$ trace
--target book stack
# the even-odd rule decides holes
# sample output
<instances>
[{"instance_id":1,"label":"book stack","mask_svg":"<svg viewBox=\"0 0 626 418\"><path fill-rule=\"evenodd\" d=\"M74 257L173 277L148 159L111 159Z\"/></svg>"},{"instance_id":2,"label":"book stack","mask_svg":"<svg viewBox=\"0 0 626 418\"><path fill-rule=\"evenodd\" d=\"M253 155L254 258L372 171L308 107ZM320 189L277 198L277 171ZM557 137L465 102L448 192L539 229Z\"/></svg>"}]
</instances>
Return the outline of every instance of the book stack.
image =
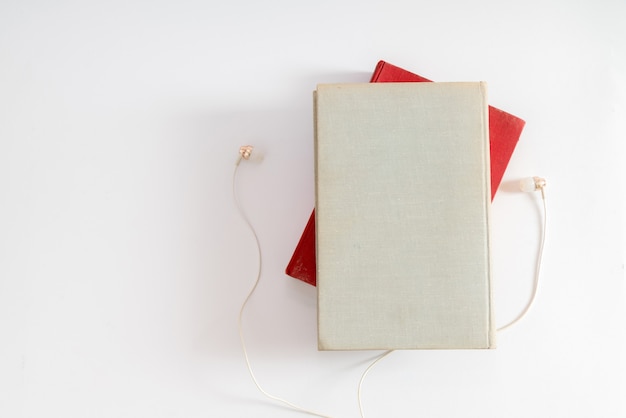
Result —
<instances>
[{"instance_id":1,"label":"book stack","mask_svg":"<svg viewBox=\"0 0 626 418\"><path fill-rule=\"evenodd\" d=\"M436 83L381 61L369 83L319 85L315 93L315 175L316 207L287 269L288 274L318 287L318 348L324 350L415 349L486 349L495 347L495 330L492 312L489 222L490 204L524 125L521 119L487 105L485 82Z\"/></svg>"}]
</instances>

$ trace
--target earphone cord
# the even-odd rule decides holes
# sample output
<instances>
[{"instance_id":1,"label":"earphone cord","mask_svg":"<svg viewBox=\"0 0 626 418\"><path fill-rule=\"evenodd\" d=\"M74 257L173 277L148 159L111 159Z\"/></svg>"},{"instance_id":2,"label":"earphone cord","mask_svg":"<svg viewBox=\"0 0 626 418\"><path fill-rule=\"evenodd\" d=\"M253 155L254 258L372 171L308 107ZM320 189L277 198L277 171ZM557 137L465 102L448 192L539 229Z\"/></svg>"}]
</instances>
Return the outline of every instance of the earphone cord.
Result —
<instances>
[{"instance_id":1,"label":"earphone cord","mask_svg":"<svg viewBox=\"0 0 626 418\"><path fill-rule=\"evenodd\" d=\"M260 243L256 232L254 228L245 213L239 201L236 186L236 179L240 160L238 160L233 173L232 184L233 199L240 216L254 237L257 249L258 261L257 275L253 285L244 300L241 306L238 317L238 330L242 348L248 371L255 385L260 392L268 398L284 404L296 410L316 416L324 418L331 418L329 416L317 413L298 406L284 399L270 394L262 388L253 372L246 347L242 329L242 319L245 308L248 302L255 291L260 281L262 268L262 256Z\"/></svg>"},{"instance_id":2,"label":"earphone cord","mask_svg":"<svg viewBox=\"0 0 626 418\"><path fill-rule=\"evenodd\" d=\"M538 289L541 266L546 235L547 215L545 192L541 189L543 208L543 220L541 238L540 244L537 255L537 260L533 284L532 294L523 311L513 320L507 324L497 329L498 333L512 326L522 319L529 311L536 297Z\"/></svg>"},{"instance_id":3,"label":"earphone cord","mask_svg":"<svg viewBox=\"0 0 626 418\"><path fill-rule=\"evenodd\" d=\"M547 216L547 212L545 196L545 193L542 189L543 220L540 245L538 251L537 260L533 284L533 288L531 296L524 310L512 321L506 325L497 329L498 332L502 331L510 327L522 319L526 315L534 301L537 293L544 247L546 234ZM393 352L395 350L389 350L381 355L368 366L362 375L358 387L358 401L361 418L365 418L362 406L361 395L362 384L369 371L380 361Z\"/></svg>"},{"instance_id":4,"label":"earphone cord","mask_svg":"<svg viewBox=\"0 0 626 418\"><path fill-rule=\"evenodd\" d=\"M361 392L363 383L367 375L372 368L380 361L396 350L390 350L383 353L366 368L361 377L359 381L357 394L358 400L359 410L361 418L365 418L364 412L363 412Z\"/></svg>"}]
</instances>

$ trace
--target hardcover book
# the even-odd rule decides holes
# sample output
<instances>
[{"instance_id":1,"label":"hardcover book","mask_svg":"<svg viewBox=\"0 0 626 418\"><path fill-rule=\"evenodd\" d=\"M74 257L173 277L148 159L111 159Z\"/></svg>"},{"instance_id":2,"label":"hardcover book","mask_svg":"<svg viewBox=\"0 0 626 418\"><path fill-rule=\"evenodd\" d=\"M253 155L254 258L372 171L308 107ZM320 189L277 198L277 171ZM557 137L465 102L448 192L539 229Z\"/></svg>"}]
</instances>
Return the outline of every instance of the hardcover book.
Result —
<instances>
[{"instance_id":1,"label":"hardcover book","mask_svg":"<svg viewBox=\"0 0 626 418\"><path fill-rule=\"evenodd\" d=\"M519 118L496 108L489 106L489 120L491 167L491 186L492 198L494 197L503 175L526 122ZM286 274L290 276L315 286L316 282L315 235L315 210L313 210L286 269ZM371 79L371 83L396 82L426 82L430 80L383 61L379 61Z\"/></svg>"},{"instance_id":2,"label":"hardcover book","mask_svg":"<svg viewBox=\"0 0 626 418\"><path fill-rule=\"evenodd\" d=\"M461 349L494 347L490 275L489 229L490 183L488 113L484 83L319 84L315 95L316 215L318 313L318 342L320 350L407 349Z\"/></svg>"}]
</instances>

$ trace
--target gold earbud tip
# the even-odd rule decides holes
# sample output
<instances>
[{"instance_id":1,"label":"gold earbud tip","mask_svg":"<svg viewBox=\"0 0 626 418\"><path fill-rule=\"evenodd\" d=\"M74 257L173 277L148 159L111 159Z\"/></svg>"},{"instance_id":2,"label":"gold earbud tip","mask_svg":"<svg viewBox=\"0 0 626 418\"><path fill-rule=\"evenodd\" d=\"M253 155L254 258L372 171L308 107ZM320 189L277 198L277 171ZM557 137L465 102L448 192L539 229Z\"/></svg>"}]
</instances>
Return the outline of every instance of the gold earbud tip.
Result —
<instances>
[{"instance_id":1,"label":"gold earbud tip","mask_svg":"<svg viewBox=\"0 0 626 418\"><path fill-rule=\"evenodd\" d=\"M250 145L240 146L239 152L242 158L246 160L248 160L249 159L251 155L253 150L253 146Z\"/></svg>"}]
</instances>

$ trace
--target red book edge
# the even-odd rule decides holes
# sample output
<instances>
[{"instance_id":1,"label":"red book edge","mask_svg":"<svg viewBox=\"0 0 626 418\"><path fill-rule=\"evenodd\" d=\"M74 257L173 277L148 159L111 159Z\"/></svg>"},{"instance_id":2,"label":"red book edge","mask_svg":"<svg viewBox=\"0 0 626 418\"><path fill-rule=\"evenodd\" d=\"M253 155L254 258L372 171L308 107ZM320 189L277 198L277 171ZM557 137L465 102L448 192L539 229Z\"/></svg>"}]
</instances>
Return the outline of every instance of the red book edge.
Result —
<instances>
[{"instance_id":1,"label":"red book edge","mask_svg":"<svg viewBox=\"0 0 626 418\"><path fill-rule=\"evenodd\" d=\"M492 201L499 186L507 166L524 127L525 121L513 115L493 107L489 106L489 126L490 144ZM313 210L289 263L286 268L286 274L294 278L316 286L315 220L315 210ZM430 80L381 60L376 66L370 82L430 82Z\"/></svg>"}]
</instances>

